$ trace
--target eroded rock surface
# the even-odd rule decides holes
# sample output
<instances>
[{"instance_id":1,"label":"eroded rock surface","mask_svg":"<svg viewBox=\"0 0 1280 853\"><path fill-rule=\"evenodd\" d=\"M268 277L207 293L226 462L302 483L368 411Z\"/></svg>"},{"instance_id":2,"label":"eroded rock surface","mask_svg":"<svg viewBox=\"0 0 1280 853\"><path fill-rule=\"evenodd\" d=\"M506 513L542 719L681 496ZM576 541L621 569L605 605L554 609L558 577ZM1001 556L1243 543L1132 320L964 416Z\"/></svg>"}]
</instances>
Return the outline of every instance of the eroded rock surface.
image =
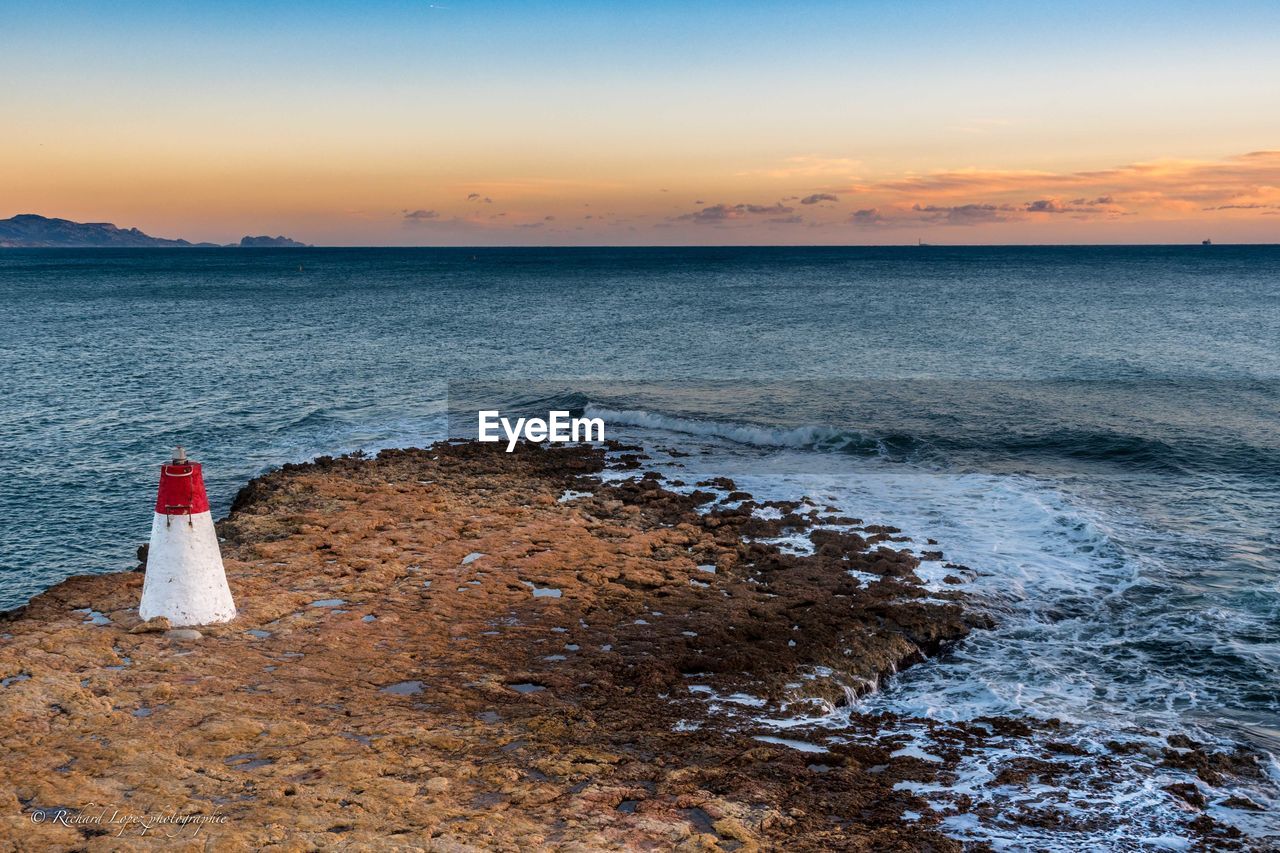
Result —
<instances>
[{"instance_id":1,"label":"eroded rock surface","mask_svg":"<svg viewBox=\"0 0 1280 853\"><path fill-rule=\"evenodd\" d=\"M884 676L945 647L983 621L966 615L958 592L928 594L915 574L918 558L896 548L892 528L813 529L810 557L784 553L758 538L808 529L823 518L815 507L788 503L763 520L743 492L735 509L715 503L712 492L673 493L651 475L609 485L596 478L606 461L600 449L444 445L287 467L249 483L220 527L228 576L240 613L234 622L185 633L138 623L139 573L73 577L0 621L0 835L14 849L118 849L121 843L165 849L318 849L366 847L440 850L755 849L960 850L939 828L940 814L902 783L946 783L950 756L920 758L896 740L873 740L884 719L856 717L854 724L874 738L860 743L772 740L733 710L832 708ZM218 823L154 828L53 821L58 808L90 814L218 816ZM1010 722L944 727L957 752ZM1050 755L1024 770L1031 783L1057 766Z\"/></svg>"}]
</instances>

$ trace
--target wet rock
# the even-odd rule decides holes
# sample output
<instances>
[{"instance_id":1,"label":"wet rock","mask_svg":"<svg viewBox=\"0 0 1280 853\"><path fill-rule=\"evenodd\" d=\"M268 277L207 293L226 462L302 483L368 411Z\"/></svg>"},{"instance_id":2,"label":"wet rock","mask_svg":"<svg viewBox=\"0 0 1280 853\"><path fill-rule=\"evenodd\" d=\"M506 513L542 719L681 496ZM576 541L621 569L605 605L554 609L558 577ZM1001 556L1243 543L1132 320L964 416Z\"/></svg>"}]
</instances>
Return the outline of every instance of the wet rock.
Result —
<instances>
[{"instance_id":1,"label":"wet rock","mask_svg":"<svg viewBox=\"0 0 1280 853\"><path fill-rule=\"evenodd\" d=\"M725 477L718 477L697 482L695 485L701 488L711 488L726 492L733 492L737 491L737 485L732 479Z\"/></svg>"},{"instance_id":2,"label":"wet rock","mask_svg":"<svg viewBox=\"0 0 1280 853\"><path fill-rule=\"evenodd\" d=\"M1164 786L1164 790L1169 792L1181 800L1198 809L1204 809L1207 805L1207 800L1204 795L1193 783L1175 783Z\"/></svg>"},{"instance_id":3,"label":"wet rock","mask_svg":"<svg viewBox=\"0 0 1280 853\"><path fill-rule=\"evenodd\" d=\"M1261 812L1266 810L1266 808L1246 796L1234 795L1222 801L1221 805L1228 808L1238 809Z\"/></svg>"},{"instance_id":4,"label":"wet rock","mask_svg":"<svg viewBox=\"0 0 1280 853\"><path fill-rule=\"evenodd\" d=\"M1262 777L1263 772L1256 756L1241 749L1232 751L1220 750L1212 751L1204 744L1199 743L1184 735L1176 734L1166 739L1170 746L1162 751L1162 766L1180 769L1193 773L1208 785L1221 785L1225 777L1232 776L1257 779Z\"/></svg>"}]
</instances>

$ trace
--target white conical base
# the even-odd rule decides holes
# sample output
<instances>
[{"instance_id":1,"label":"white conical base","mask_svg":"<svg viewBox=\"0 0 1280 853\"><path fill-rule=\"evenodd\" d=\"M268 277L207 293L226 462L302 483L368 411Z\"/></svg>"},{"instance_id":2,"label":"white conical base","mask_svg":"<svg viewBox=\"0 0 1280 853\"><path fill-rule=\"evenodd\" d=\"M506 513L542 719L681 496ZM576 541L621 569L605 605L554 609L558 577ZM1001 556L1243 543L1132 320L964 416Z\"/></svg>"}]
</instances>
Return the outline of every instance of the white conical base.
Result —
<instances>
[{"instance_id":1,"label":"white conical base","mask_svg":"<svg viewBox=\"0 0 1280 853\"><path fill-rule=\"evenodd\" d=\"M155 514L148 553L139 616L144 620L164 616L175 626L190 626L230 621L236 616L236 609L226 580L211 513L207 511L191 515L173 515Z\"/></svg>"}]
</instances>

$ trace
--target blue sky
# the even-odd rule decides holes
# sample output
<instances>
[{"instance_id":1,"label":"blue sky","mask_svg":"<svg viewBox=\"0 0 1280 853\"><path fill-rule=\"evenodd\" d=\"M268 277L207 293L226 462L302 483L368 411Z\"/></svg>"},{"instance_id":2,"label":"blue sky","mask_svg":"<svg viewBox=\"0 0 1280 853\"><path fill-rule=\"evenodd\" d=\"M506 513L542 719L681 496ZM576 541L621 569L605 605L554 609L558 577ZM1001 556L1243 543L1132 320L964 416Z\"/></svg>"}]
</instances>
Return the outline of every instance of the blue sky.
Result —
<instances>
[{"instance_id":1,"label":"blue sky","mask_svg":"<svg viewBox=\"0 0 1280 853\"><path fill-rule=\"evenodd\" d=\"M304 231L324 241L512 239L502 222L485 231L462 201L473 186L507 205L504 214L529 226L583 205L607 205L654 228L680 221L655 195L678 190L684 203L772 204L787 196L835 189L864 206L929 204L934 198L883 199L864 189L913 175L968 169L1063 174L1169 160L1212 162L1280 146L1280 3L676 3L396 2L366 3L12 3L0 32L0 73L21 83L0 94L10 129L0 144L0 189L11 204L67 215L112 218L213 238L250 223ZM735 221L728 238L849 241L885 235L772 226L767 234ZM1071 226L1089 239L1155 233L1136 229L1133 204L1110 219ZM396 216L410 209L434 210L457 228L408 232ZM1245 235L1267 234L1272 220L1241 215L1228 224ZM774 180L801 162L828 164L783 186ZM633 239L594 222L579 239ZM708 235L678 227L685 239L699 241Z\"/></svg>"}]
</instances>

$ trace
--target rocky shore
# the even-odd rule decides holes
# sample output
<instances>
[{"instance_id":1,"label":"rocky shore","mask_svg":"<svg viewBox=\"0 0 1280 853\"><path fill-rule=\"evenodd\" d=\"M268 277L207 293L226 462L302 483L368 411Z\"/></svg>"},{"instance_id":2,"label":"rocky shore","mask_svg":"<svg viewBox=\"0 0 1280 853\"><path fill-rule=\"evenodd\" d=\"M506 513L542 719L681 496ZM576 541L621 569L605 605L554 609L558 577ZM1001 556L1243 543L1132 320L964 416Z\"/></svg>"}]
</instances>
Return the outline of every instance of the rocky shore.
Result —
<instances>
[{"instance_id":1,"label":"rocky shore","mask_svg":"<svg viewBox=\"0 0 1280 853\"><path fill-rule=\"evenodd\" d=\"M521 447L511 455L487 444L441 444L286 467L246 485L218 530L239 617L195 632L137 620L141 573L74 577L0 619L0 842L12 849L155 849L690 850L977 850L942 831L941 819L962 814L1012 827L1063 829L1061 811L1012 798L1007 809L958 790L939 808L920 793L953 785L959 764L975 750L1016 741L1023 757L1005 766L1002 788L1032 790L1042 781L1140 761L1208 779L1257 772L1250 755L1213 753L1190 741L1153 753L1119 741L1089 753L1058 739L1059 724L996 718L950 724L860 714L848 706L857 693L986 625L955 588L928 589L916 570L942 554L912 554L893 528L870 527L811 502L759 504L728 481L672 486L654 474L604 479L605 467L636 468L639 449ZM1205 815L1196 784L1167 793L1204 847L1247 846L1236 831ZM823 714L848 709L840 738L810 725L782 731L762 719ZM808 536L813 553L794 554L769 541L785 533ZM910 726L929 734L932 753L911 747Z\"/></svg>"}]
</instances>

